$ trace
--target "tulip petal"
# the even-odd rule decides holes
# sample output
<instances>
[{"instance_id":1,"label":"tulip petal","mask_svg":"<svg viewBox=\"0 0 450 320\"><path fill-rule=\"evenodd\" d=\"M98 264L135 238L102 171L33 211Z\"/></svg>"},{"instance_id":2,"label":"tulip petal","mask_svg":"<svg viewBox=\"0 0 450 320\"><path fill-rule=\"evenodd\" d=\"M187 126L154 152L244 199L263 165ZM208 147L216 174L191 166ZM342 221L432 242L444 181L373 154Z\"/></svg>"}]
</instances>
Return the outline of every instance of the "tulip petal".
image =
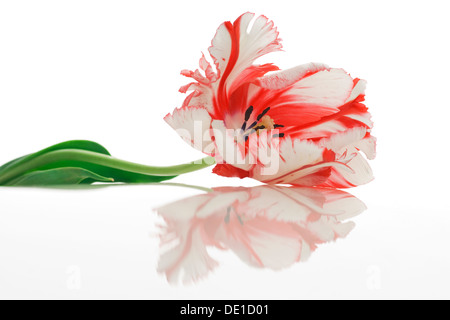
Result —
<instances>
[{"instance_id":1,"label":"tulip petal","mask_svg":"<svg viewBox=\"0 0 450 320\"><path fill-rule=\"evenodd\" d=\"M366 156L369 160L371 160L375 159L376 153L376 138L372 136L363 139L356 143L355 146L358 150L361 150Z\"/></svg>"},{"instance_id":2,"label":"tulip petal","mask_svg":"<svg viewBox=\"0 0 450 320\"><path fill-rule=\"evenodd\" d=\"M273 73L257 79L255 82L255 84L264 89L273 90L277 90L284 89L294 84L309 75L316 73L316 72L329 69L327 65L320 63L308 63L296 67Z\"/></svg>"},{"instance_id":3,"label":"tulip petal","mask_svg":"<svg viewBox=\"0 0 450 320\"><path fill-rule=\"evenodd\" d=\"M246 221L244 227L238 225L228 224L222 224L216 235L223 243L226 247L230 249L243 261L251 266L261 268L269 268L273 270L280 270L286 268L299 261L301 256L303 243L298 238L298 232L289 224L275 220L271 220L269 224L267 219L262 217L257 217Z\"/></svg>"},{"instance_id":4,"label":"tulip petal","mask_svg":"<svg viewBox=\"0 0 450 320\"><path fill-rule=\"evenodd\" d=\"M357 79L356 78L356 83L354 86L350 95L346 101L346 103L353 101L359 97L360 95L364 95L365 93L366 86L367 84L365 80Z\"/></svg>"},{"instance_id":5,"label":"tulip petal","mask_svg":"<svg viewBox=\"0 0 450 320\"><path fill-rule=\"evenodd\" d=\"M191 229L192 225L188 224L176 226L176 230L170 230L172 226L170 225L166 235L162 239L162 246L172 248L161 255L158 264L158 272L165 274L169 283L176 284L181 280L185 284L197 281L204 277L219 265L215 260L210 257L206 249L205 241L203 241L201 232L197 229ZM174 242L176 245L174 248Z\"/></svg>"},{"instance_id":6,"label":"tulip petal","mask_svg":"<svg viewBox=\"0 0 450 320\"><path fill-rule=\"evenodd\" d=\"M351 94L353 87L353 80L344 70L338 69L320 70L319 71L296 82L270 102L273 113L273 119L278 123L288 126L303 126L320 120L328 116L338 113Z\"/></svg>"},{"instance_id":7,"label":"tulip petal","mask_svg":"<svg viewBox=\"0 0 450 320\"><path fill-rule=\"evenodd\" d=\"M260 181L270 184L291 184L308 186L311 185L318 185L328 178L324 171L332 167L344 167L343 170L351 170L344 164L335 161L331 161L324 156L325 149L309 141L292 140L288 137L282 143L279 150L270 150L270 152L279 152L279 157L273 159L279 159L279 163L272 163L267 167L257 166L253 171L251 177Z\"/></svg>"},{"instance_id":8,"label":"tulip petal","mask_svg":"<svg viewBox=\"0 0 450 320\"><path fill-rule=\"evenodd\" d=\"M213 144L210 132L211 124L212 119L206 109L193 107L184 107L179 109L175 109L172 114L167 114L164 119L172 128L176 130L183 140L198 150L210 155L214 154L214 144Z\"/></svg>"},{"instance_id":9,"label":"tulip petal","mask_svg":"<svg viewBox=\"0 0 450 320\"><path fill-rule=\"evenodd\" d=\"M362 102L364 98L365 81L357 79L353 80L355 84L350 96L346 101L344 105L340 107L338 112L330 115L325 116L314 122L304 124L300 124L289 127L285 133L299 139L318 139L328 137L333 134L346 131L353 128L360 127L366 128L368 132L373 126L370 113L368 113L367 108Z\"/></svg>"},{"instance_id":10,"label":"tulip petal","mask_svg":"<svg viewBox=\"0 0 450 320\"><path fill-rule=\"evenodd\" d=\"M338 154L342 154L346 151L348 146L353 146L357 143L361 141L366 135L367 129L363 127L353 128L348 130L344 132L337 133L330 136L329 138L323 139L317 144L320 146L331 150Z\"/></svg>"},{"instance_id":11,"label":"tulip petal","mask_svg":"<svg viewBox=\"0 0 450 320\"><path fill-rule=\"evenodd\" d=\"M362 127L358 128L354 128L341 133L333 134L330 138L324 139L319 142L319 145L334 151L339 162L345 163L348 168L352 170L342 170L341 167L336 167L332 168L329 179L322 186L335 187L351 187L364 184L373 180L373 173L368 163L359 152L357 146L359 146L368 156L373 157L375 154L375 139L371 137L363 139L367 133L367 129Z\"/></svg>"},{"instance_id":12,"label":"tulip petal","mask_svg":"<svg viewBox=\"0 0 450 320\"><path fill-rule=\"evenodd\" d=\"M218 163L213 169L213 173L214 173L220 176L227 177L236 177L241 179L249 177L249 172L245 170L237 168L229 164L225 163Z\"/></svg>"},{"instance_id":13,"label":"tulip petal","mask_svg":"<svg viewBox=\"0 0 450 320\"><path fill-rule=\"evenodd\" d=\"M247 171L256 163L256 161L253 154L245 151L245 146L237 142L235 138L236 131L227 129L223 121L218 120L214 120L212 124L216 154L215 155L217 164L223 163L230 164L239 169Z\"/></svg>"},{"instance_id":14,"label":"tulip petal","mask_svg":"<svg viewBox=\"0 0 450 320\"><path fill-rule=\"evenodd\" d=\"M342 170L342 167L333 167L327 181L319 185L323 187L342 188L348 188L353 187L371 182L373 179L373 174L372 170L367 161L362 155L358 153L354 153L352 158L346 165L352 170Z\"/></svg>"},{"instance_id":15,"label":"tulip petal","mask_svg":"<svg viewBox=\"0 0 450 320\"><path fill-rule=\"evenodd\" d=\"M221 79L221 83L227 82L227 87L231 86L235 79L258 58L268 53L276 51L281 49L281 45L277 30L274 26L273 22L268 20L265 16L260 16L254 20L253 25L249 28L250 24L256 15L252 13L245 13L237 19L234 23L228 22L223 23L218 29L216 34L212 41L212 46L208 49L213 58L219 73Z\"/></svg>"}]
</instances>

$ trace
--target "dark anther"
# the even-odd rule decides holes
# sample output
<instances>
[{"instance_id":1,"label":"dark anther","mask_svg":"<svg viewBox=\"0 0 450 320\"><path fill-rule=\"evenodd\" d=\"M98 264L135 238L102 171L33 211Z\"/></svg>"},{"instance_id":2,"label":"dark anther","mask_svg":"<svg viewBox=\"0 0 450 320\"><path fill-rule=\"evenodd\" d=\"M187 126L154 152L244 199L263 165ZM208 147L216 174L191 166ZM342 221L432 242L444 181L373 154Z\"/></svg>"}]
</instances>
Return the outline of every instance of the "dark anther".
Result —
<instances>
[{"instance_id":1,"label":"dark anther","mask_svg":"<svg viewBox=\"0 0 450 320\"><path fill-rule=\"evenodd\" d=\"M254 108L255 107L251 106L246 110L245 115L245 120L241 128L242 131L245 131L247 126L247 122L249 119L254 110Z\"/></svg>"},{"instance_id":2,"label":"dark anther","mask_svg":"<svg viewBox=\"0 0 450 320\"><path fill-rule=\"evenodd\" d=\"M258 114L257 121L260 121L263 116L270 110L270 107L267 107L259 116Z\"/></svg>"},{"instance_id":3,"label":"dark anther","mask_svg":"<svg viewBox=\"0 0 450 320\"><path fill-rule=\"evenodd\" d=\"M261 126L258 126L252 129L255 131L265 129L265 126L263 125L259 125Z\"/></svg>"},{"instance_id":4,"label":"dark anther","mask_svg":"<svg viewBox=\"0 0 450 320\"><path fill-rule=\"evenodd\" d=\"M252 123L248 128L249 129L251 129L257 125L259 123L256 121Z\"/></svg>"},{"instance_id":5,"label":"dark anther","mask_svg":"<svg viewBox=\"0 0 450 320\"><path fill-rule=\"evenodd\" d=\"M274 128L282 128L285 126L283 125L276 124L275 123Z\"/></svg>"},{"instance_id":6,"label":"dark anther","mask_svg":"<svg viewBox=\"0 0 450 320\"><path fill-rule=\"evenodd\" d=\"M250 117L253 112L254 108L255 107L251 106L246 110L245 115L245 121L248 121Z\"/></svg>"},{"instance_id":7,"label":"dark anther","mask_svg":"<svg viewBox=\"0 0 450 320\"><path fill-rule=\"evenodd\" d=\"M236 215L238 219L238 220L242 226L243 224L244 226L244 223L240 215L236 213Z\"/></svg>"},{"instance_id":8,"label":"dark anther","mask_svg":"<svg viewBox=\"0 0 450 320\"><path fill-rule=\"evenodd\" d=\"M274 134L273 137L276 138L283 138L285 134L283 133L279 133L281 134Z\"/></svg>"}]
</instances>

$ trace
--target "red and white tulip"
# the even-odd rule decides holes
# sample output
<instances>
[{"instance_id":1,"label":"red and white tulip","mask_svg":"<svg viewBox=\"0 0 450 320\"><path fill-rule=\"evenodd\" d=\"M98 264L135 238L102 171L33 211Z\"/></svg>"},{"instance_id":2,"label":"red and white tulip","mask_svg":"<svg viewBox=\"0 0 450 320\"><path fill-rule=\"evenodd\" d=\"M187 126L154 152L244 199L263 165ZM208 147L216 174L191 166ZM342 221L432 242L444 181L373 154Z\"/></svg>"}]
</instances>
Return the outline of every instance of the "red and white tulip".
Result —
<instances>
[{"instance_id":1,"label":"red and white tulip","mask_svg":"<svg viewBox=\"0 0 450 320\"><path fill-rule=\"evenodd\" d=\"M214 64L210 64L204 54L199 61L200 69L193 71L182 70L182 75L195 80L179 90L184 93L190 92L181 108L176 109L165 117L166 122L174 128L192 146L216 159L215 173L227 177L249 177L270 184L287 184L307 186L351 187L369 182L373 179L371 168L362 153L369 159L374 159L376 140L371 134L373 124L367 108L363 103L366 81L352 77L342 69L332 68L320 63L310 63L281 71L273 64L254 64L256 59L270 52L278 51L282 48L278 32L273 23L263 16L256 17L251 13L245 13L232 23L227 21L218 28L209 51Z\"/></svg>"}]
</instances>

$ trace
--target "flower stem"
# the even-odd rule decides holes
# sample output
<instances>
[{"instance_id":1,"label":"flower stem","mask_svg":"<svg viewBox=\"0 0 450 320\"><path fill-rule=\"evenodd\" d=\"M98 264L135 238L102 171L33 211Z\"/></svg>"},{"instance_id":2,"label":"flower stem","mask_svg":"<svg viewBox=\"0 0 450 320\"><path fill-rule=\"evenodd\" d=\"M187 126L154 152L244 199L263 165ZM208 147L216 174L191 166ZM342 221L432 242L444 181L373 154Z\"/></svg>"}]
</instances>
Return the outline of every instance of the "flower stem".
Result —
<instances>
[{"instance_id":1,"label":"flower stem","mask_svg":"<svg viewBox=\"0 0 450 320\"><path fill-rule=\"evenodd\" d=\"M9 167L0 176L0 185L3 185L15 178L32 171L58 167L67 167L71 166L75 163L79 166L94 166L102 169L102 171L109 170L113 172L125 172L137 176L167 177L171 177L203 169L212 165L215 163L214 158L208 157L192 162L180 165L161 167L143 165L115 158L109 155L85 150L69 149L61 149L39 155L26 161L23 161ZM134 181L124 181L128 183Z\"/></svg>"}]
</instances>

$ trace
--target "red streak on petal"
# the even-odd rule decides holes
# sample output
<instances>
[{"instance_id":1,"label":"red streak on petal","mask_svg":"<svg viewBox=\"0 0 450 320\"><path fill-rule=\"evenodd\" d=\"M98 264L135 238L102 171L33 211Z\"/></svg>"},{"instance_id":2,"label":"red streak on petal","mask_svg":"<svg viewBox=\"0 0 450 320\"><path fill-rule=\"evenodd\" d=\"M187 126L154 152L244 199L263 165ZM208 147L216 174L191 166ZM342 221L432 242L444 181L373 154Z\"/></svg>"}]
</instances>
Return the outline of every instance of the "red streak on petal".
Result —
<instances>
[{"instance_id":1,"label":"red streak on petal","mask_svg":"<svg viewBox=\"0 0 450 320\"><path fill-rule=\"evenodd\" d=\"M201 220L197 219L193 219L193 221L188 233L186 236L184 246L180 255L170 268L167 269L166 274L169 279L172 273L173 274L176 269L180 266L185 258L189 253L192 247L192 237L195 230L196 229L201 225Z\"/></svg>"},{"instance_id":2,"label":"red streak on petal","mask_svg":"<svg viewBox=\"0 0 450 320\"><path fill-rule=\"evenodd\" d=\"M322 117L322 118L316 121L307 123L300 126L296 126L296 131L299 131L307 128L316 126L329 121L335 120L337 119L346 121L342 119L338 119L349 113L353 108L361 110L367 110L367 107L363 104L359 103L360 99L364 99L363 95L360 95L358 98L353 101L347 103L340 107L340 111L331 115Z\"/></svg>"},{"instance_id":3,"label":"red streak on petal","mask_svg":"<svg viewBox=\"0 0 450 320\"><path fill-rule=\"evenodd\" d=\"M228 164L224 163L225 164L218 164L214 167L213 172L214 173L221 176L228 177L237 177L241 179L248 177L249 177L249 171L247 171L240 169Z\"/></svg>"},{"instance_id":4,"label":"red streak on petal","mask_svg":"<svg viewBox=\"0 0 450 320\"><path fill-rule=\"evenodd\" d=\"M329 163L334 162L338 163L335 159L335 154L333 151L325 149L323 155L323 161L313 164L304 166L291 171L277 178L263 181L264 183L271 184L278 183L282 183L284 178L290 175L294 174L299 171L312 167L326 163ZM339 163L351 169L348 165L341 162ZM310 175L313 175L320 174L321 170L317 172Z\"/></svg>"},{"instance_id":5,"label":"red streak on petal","mask_svg":"<svg viewBox=\"0 0 450 320\"><path fill-rule=\"evenodd\" d=\"M351 183L345 179L339 171L334 168L332 168L330 175L327 181L320 185L321 187L338 188L349 188L356 187L356 185Z\"/></svg>"},{"instance_id":6,"label":"red streak on petal","mask_svg":"<svg viewBox=\"0 0 450 320\"><path fill-rule=\"evenodd\" d=\"M227 78L233 69L238 59L239 55L239 44L240 24L241 16L233 24L228 21L224 24L230 34L231 42L230 56L225 70L221 77L221 79L218 88L217 96L217 100L215 103L215 113L218 118L224 118L223 108L227 108L228 104L228 99L226 90L225 86Z\"/></svg>"}]
</instances>

